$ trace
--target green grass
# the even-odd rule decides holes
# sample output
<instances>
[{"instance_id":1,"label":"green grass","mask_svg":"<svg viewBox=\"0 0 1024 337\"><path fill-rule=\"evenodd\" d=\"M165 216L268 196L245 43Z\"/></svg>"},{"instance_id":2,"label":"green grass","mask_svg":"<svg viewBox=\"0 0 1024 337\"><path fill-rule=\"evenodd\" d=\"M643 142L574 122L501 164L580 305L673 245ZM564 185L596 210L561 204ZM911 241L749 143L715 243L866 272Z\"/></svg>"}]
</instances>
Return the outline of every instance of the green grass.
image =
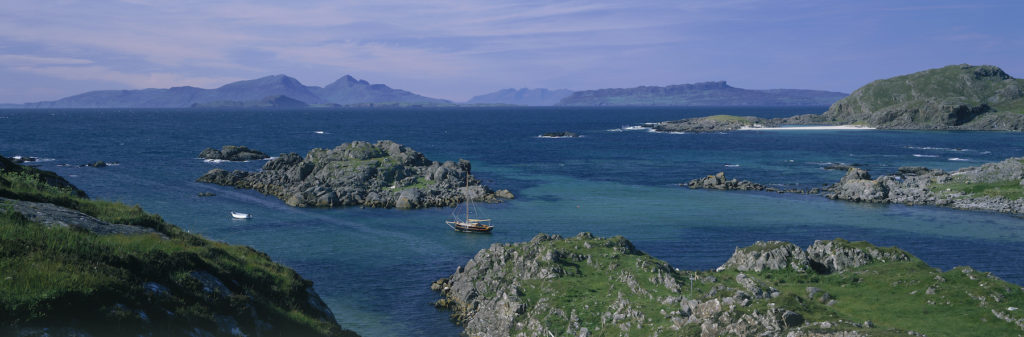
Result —
<instances>
[{"instance_id":1,"label":"green grass","mask_svg":"<svg viewBox=\"0 0 1024 337\"><path fill-rule=\"evenodd\" d=\"M993 310L1005 312L1015 319L1024 318L1022 310L1008 311L1008 307L1024 308L1024 289L984 273L957 268L943 272L929 266L919 259L911 257L909 261L873 263L839 273L826 274L788 269L743 273L762 284L762 288L773 287L781 293L779 297L754 300L748 307L737 306L734 314L764 313L771 307L797 311L809 322L873 322L874 328L835 327L827 329L805 326L808 331L855 330L875 336L904 336L911 330L933 336L1014 336L1024 332L1021 328L997 318L992 314ZM561 258L550 261L538 259L540 269L556 267L564 272L561 276L548 279L517 279L515 270L507 267L505 281L520 281L523 302L541 324L558 335L564 332L572 312L579 316L580 327L587 327L592 336L647 335L700 335L699 325L684 326L681 330L672 330L671 312L679 309L678 301L662 305L661 300L668 297L684 297L704 301L729 297L743 287L734 280L740 272L732 268L723 271L675 272L668 264L640 252L630 252L622 248L621 237L607 239L587 239L573 238L543 242L539 248L512 247L511 256L545 255L547 251L556 251ZM611 324L602 325L602 315L623 299L629 302L629 307L643 313L645 320L640 327L634 325L624 332ZM834 243L848 248L875 249L891 253L906 253L894 247L876 247L865 242L851 242L839 239ZM679 291L675 292L650 281L653 276L666 272L679 283ZM808 297L806 287L817 287L830 294L833 304ZM636 292L619 278L629 273L642 291ZM529 327L513 327L511 334L523 333L530 334ZM693 292L689 289L691 272L697 274ZM926 294L928 287L934 288L934 294ZM708 296L712 287L717 289L713 296ZM714 277L715 281L705 282L707 277Z\"/></svg>"},{"instance_id":2,"label":"green grass","mask_svg":"<svg viewBox=\"0 0 1024 337\"><path fill-rule=\"evenodd\" d=\"M591 248L581 247L582 241L572 239L552 243L553 249L565 254L600 256L596 265L590 265L583 261L576 261L566 258L551 262L546 266L556 265L565 271L565 276L553 279L538 279L522 281L523 299L528 307L537 306L543 301L546 305L563 310L566 316L548 315L540 319L543 325L549 327L565 327L572 312L576 312L582 327L588 327L592 336L617 336L621 333L638 336L651 335L660 328L664 330L673 323L659 312L663 309L674 311L658 302L664 297L686 295L673 292L659 284L654 284L650 280L659 270L663 272L671 270L667 264L644 254L634 254L615 252L607 247L616 245L619 238L590 240ZM615 329L594 330L602 320L601 314L619 300L620 293L632 308L639 310L649 321L639 327L633 326L628 332ZM644 293L636 293L625 283L617 279L620 271L633 275L639 289L643 289ZM694 292L706 291L707 285L699 284ZM680 276L672 272L668 274L682 284ZM614 267L615 273L605 272ZM513 336L520 331L512 331Z\"/></svg>"},{"instance_id":3,"label":"green grass","mask_svg":"<svg viewBox=\"0 0 1024 337\"><path fill-rule=\"evenodd\" d=\"M703 117L705 119L721 122L728 122L746 124L753 124L754 122L750 120L752 117L737 116L731 115L715 115L711 116Z\"/></svg>"},{"instance_id":4,"label":"green grass","mask_svg":"<svg viewBox=\"0 0 1024 337\"><path fill-rule=\"evenodd\" d=\"M937 184L930 187L932 191L939 194L949 194L953 192L976 196L985 196L1002 197L1010 200L1014 200L1024 198L1024 186L1020 185L1020 180L1006 180L1008 181L988 182L977 182L973 183L963 182L952 182Z\"/></svg>"},{"instance_id":5,"label":"green grass","mask_svg":"<svg viewBox=\"0 0 1024 337\"><path fill-rule=\"evenodd\" d=\"M1002 310L1009 306L1019 306L1024 303L1024 296L1019 286L986 276L982 273L975 273L977 280L971 280L958 269L941 273L917 259L910 261L876 263L842 273L827 275L811 275L781 271L763 272L756 276L767 280L784 293L781 298L791 298L787 307L793 308L812 321L842 319L855 322L871 321L879 327L903 330L912 330L932 336L953 336L972 335L985 336L1016 335L1022 333L1021 329L1009 323L999 320L991 314L992 309ZM805 288L810 286L818 287L829 293L837 302L831 307L809 299ZM983 296L999 296L1002 302L996 303L990 298L986 305L979 305L979 301L968 297L968 292ZM933 285L937 289L934 295L926 295L926 290ZM936 277L946 279L942 283Z\"/></svg>"},{"instance_id":6,"label":"green grass","mask_svg":"<svg viewBox=\"0 0 1024 337\"><path fill-rule=\"evenodd\" d=\"M214 315L231 315L251 309L283 331L293 330L318 335L336 335L340 332L335 325L317 320L308 315L313 312L306 300L306 289L312 284L289 269L274 262L265 254L246 247L210 241L166 223L159 216L144 212L140 207L81 198L70 188L58 188L45 184L29 173L0 171L0 197L52 203L86 213L107 222L149 227L163 234L129 235L100 235L64 227L50 227L30 221L0 203L0 321L9 324L61 324L71 319L80 320L101 329L110 329L115 326L123 333L130 333L144 324L143 320L135 311L117 309L122 305L144 311L155 320L168 310L174 314L164 318L178 323L215 328ZM224 299L204 292L201 283L190 274L195 271L207 271L222 281L236 294ZM167 296L147 295L144 285L148 282L155 282L171 290Z\"/></svg>"},{"instance_id":7,"label":"green grass","mask_svg":"<svg viewBox=\"0 0 1024 337\"><path fill-rule=\"evenodd\" d=\"M404 186L400 186L395 189L395 191L400 191L408 189L421 189L425 190L431 186L437 184L437 182L432 180L428 180L423 177L416 177L415 181L412 184Z\"/></svg>"}]
</instances>

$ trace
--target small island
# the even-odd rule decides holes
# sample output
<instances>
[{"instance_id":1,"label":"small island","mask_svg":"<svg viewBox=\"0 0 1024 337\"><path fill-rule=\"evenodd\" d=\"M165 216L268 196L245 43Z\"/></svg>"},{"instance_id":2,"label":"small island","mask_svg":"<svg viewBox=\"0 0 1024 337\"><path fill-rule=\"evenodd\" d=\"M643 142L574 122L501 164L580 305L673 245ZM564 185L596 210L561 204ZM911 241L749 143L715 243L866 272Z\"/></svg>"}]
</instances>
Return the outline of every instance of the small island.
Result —
<instances>
[{"instance_id":1,"label":"small island","mask_svg":"<svg viewBox=\"0 0 1024 337\"><path fill-rule=\"evenodd\" d=\"M657 123L652 123L652 130L660 132L686 132L690 133L713 132L731 131L743 128L755 128L769 126L776 126L777 124L765 119L751 116L714 115L710 116L684 119L673 121L668 121Z\"/></svg>"},{"instance_id":2,"label":"small island","mask_svg":"<svg viewBox=\"0 0 1024 337\"><path fill-rule=\"evenodd\" d=\"M474 200L493 203L515 197L507 190L493 191L471 175L469 161L461 160L457 162L448 161L441 163L427 159L423 154L391 141L384 140L373 144L361 141L346 143L331 149L313 148L304 158L295 153L284 154L267 162L259 172L233 171L214 169L200 177L196 181L256 190L279 198L289 205L299 207L334 207L357 206L404 209L454 206L470 198Z\"/></svg>"},{"instance_id":3,"label":"small island","mask_svg":"<svg viewBox=\"0 0 1024 337\"><path fill-rule=\"evenodd\" d=\"M580 137L580 135L576 133L568 131L563 131L559 132L548 132L543 134L538 137L542 138L575 138Z\"/></svg>"},{"instance_id":4,"label":"small island","mask_svg":"<svg viewBox=\"0 0 1024 337\"><path fill-rule=\"evenodd\" d=\"M269 158L265 153L242 146L226 145L219 150L212 148L208 148L204 150L199 154L199 158L210 160L243 161L254 160L259 160Z\"/></svg>"},{"instance_id":5,"label":"small island","mask_svg":"<svg viewBox=\"0 0 1024 337\"><path fill-rule=\"evenodd\" d=\"M712 271L683 271L638 250L625 237L599 238L585 232L570 238L539 234L528 242L509 244L493 243L449 276L438 280L430 286L442 296L434 305L452 311L451 318L465 328L463 334L473 336L723 336L775 336L1020 335L1024 330L1024 289L984 272L961 266L944 272L895 247L877 247L866 242L851 242L841 239L816 241L806 249L781 241L758 242L737 250L722 266Z\"/></svg>"}]
</instances>

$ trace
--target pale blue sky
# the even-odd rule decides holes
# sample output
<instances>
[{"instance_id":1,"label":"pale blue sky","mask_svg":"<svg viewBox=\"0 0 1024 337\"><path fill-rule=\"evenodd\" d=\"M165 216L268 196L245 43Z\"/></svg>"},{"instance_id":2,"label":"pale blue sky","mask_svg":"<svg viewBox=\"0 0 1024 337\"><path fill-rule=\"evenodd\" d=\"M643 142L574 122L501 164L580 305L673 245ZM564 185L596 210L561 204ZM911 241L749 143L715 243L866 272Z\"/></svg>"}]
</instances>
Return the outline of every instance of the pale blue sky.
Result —
<instances>
[{"instance_id":1,"label":"pale blue sky","mask_svg":"<svg viewBox=\"0 0 1024 337\"><path fill-rule=\"evenodd\" d=\"M873 80L956 63L998 65L1013 76L1024 77L1024 1L758 1L754 0L672 1L559 1L429 0L313 1L2 0L0 8L0 102L17 103L55 99L91 90L158 88L188 85L211 89L233 81L278 74L291 75L307 85L325 85L346 74L433 97L462 101L476 95L510 87L589 89L726 80L733 86L755 89L784 88L818 89L849 92Z\"/></svg>"}]
</instances>

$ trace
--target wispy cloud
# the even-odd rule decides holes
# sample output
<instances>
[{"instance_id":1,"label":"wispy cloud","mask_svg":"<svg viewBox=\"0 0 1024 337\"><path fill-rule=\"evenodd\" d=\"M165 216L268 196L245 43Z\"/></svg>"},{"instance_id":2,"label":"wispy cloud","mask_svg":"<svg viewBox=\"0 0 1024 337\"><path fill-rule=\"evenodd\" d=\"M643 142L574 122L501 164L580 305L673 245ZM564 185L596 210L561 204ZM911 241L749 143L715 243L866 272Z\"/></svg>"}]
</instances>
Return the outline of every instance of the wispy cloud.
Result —
<instances>
[{"instance_id":1,"label":"wispy cloud","mask_svg":"<svg viewBox=\"0 0 1024 337\"><path fill-rule=\"evenodd\" d=\"M272 73L288 73L315 84L327 82L346 72L397 87L456 99L478 94L479 87L541 85L582 89L626 83L676 82L725 79L730 76L748 76L755 82L780 81L769 88L800 80L787 74L840 67L832 73L807 80L798 86L850 91L855 84L838 84L837 77L857 83L874 74L846 69L871 69L879 56L852 58L847 55L882 55L911 65L927 53L932 63L1007 62L970 54L968 48L956 53L938 53L949 48L941 44L968 44L973 37L986 35L1003 44L987 44L988 56L1021 54L1009 15L1022 5L983 1L969 4L939 0L922 5L890 6L884 1L824 4L816 1L778 2L751 0L642 1L449 0L429 1L397 0L361 1L311 0L298 3L267 0L179 1L133 0L107 1L42 0L0 2L0 67L21 81L74 78L122 83L131 88L179 85L215 86L229 80L251 78ZM955 20L967 15L984 16L992 20ZM949 21L967 28L950 28Z\"/></svg>"}]
</instances>

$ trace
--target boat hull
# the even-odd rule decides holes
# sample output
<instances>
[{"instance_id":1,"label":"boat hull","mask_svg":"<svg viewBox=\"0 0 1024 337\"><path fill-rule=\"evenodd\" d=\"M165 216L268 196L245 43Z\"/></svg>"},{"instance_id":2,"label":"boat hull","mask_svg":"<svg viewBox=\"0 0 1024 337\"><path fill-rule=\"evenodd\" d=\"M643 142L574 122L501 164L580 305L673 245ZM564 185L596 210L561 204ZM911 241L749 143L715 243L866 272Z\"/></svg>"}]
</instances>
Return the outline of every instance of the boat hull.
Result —
<instances>
[{"instance_id":1,"label":"boat hull","mask_svg":"<svg viewBox=\"0 0 1024 337\"><path fill-rule=\"evenodd\" d=\"M493 228L493 226L487 224L475 223L471 223L455 222L447 221L448 225L453 229L459 232L474 233L489 233Z\"/></svg>"},{"instance_id":2,"label":"boat hull","mask_svg":"<svg viewBox=\"0 0 1024 337\"><path fill-rule=\"evenodd\" d=\"M454 229L455 231L469 233L489 233L493 230L493 226L481 227L455 226Z\"/></svg>"}]
</instances>

